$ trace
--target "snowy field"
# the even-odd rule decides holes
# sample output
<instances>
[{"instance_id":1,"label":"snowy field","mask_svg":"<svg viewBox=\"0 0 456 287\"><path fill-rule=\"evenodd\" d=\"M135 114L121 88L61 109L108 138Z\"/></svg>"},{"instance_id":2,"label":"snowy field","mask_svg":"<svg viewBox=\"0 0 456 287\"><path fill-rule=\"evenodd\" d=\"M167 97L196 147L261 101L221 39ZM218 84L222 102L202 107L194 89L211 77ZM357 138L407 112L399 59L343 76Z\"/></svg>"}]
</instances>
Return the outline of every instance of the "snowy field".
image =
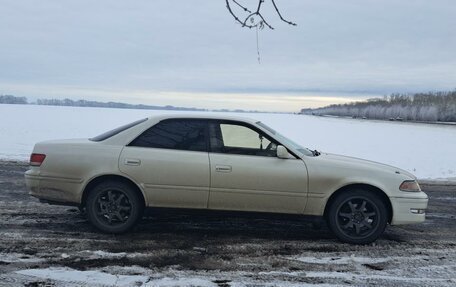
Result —
<instances>
[{"instance_id":1,"label":"snowy field","mask_svg":"<svg viewBox=\"0 0 456 287\"><path fill-rule=\"evenodd\" d=\"M258 119L306 147L323 151L368 159L396 166L412 172L420 179L447 179L456 180L456 126L433 125L398 122L391 122L320 117L285 114L239 114L240 116ZM0 105L0 159L27 160L35 142L52 139L75 138L84 138L91 137L126 123L155 114L166 113L173 113L168 111L134 110L120 109L63 107L24 105Z\"/></svg>"}]
</instances>

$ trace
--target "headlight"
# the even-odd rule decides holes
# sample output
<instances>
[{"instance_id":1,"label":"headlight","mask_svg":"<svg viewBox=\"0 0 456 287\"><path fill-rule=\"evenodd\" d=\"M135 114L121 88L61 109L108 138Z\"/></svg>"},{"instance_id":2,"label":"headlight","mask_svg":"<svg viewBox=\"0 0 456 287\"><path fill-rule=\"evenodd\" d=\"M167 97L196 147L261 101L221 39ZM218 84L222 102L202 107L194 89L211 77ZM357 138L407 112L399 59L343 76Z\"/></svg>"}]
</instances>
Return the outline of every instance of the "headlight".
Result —
<instances>
[{"instance_id":1,"label":"headlight","mask_svg":"<svg viewBox=\"0 0 456 287\"><path fill-rule=\"evenodd\" d=\"M421 190L420 186L419 185L416 181L417 180L407 180L402 183L399 188L401 191L412 192L420 192Z\"/></svg>"}]
</instances>

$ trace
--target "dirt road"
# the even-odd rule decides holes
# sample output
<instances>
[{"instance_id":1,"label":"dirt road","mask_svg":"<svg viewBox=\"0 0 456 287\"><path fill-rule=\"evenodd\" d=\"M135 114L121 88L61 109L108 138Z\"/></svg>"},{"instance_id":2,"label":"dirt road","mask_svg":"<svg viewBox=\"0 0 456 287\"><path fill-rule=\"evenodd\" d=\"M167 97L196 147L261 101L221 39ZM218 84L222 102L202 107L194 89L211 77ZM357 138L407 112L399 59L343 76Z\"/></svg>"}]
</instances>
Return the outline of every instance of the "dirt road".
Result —
<instances>
[{"instance_id":1,"label":"dirt road","mask_svg":"<svg viewBox=\"0 0 456 287\"><path fill-rule=\"evenodd\" d=\"M240 216L231 217L209 214L196 215L165 213L152 213L131 233L119 236L102 234L93 229L76 208L53 206L42 204L28 195L24 184L23 173L27 168L26 164L0 162L0 286L93 286L97 284L135 286L301 286L305 285L330 286L456 286L456 186L422 184L423 188L431 198L426 223L408 226L388 227L384 235L374 244L367 246L357 246L339 243L324 225L319 231L314 229L309 222L293 219L276 219Z\"/></svg>"}]
</instances>

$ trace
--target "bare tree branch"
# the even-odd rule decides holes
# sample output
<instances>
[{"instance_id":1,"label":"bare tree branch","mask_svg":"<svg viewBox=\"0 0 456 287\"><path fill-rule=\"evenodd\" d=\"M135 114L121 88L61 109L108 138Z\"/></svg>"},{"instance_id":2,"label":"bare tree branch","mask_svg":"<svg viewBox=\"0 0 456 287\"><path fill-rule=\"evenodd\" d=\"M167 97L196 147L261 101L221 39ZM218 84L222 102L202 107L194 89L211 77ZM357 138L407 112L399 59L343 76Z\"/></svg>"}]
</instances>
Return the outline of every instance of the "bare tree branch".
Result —
<instances>
[{"instance_id":1,"label":"bare tree branch","mask_svg":"<svg viewBox=\"0 0 456 287\"><path fill-rule=\"evenodd\" d=\"M258 4L257 8L255 12L253 12L246 7L242 5L236 0L226 0L226 6L229 12L238 23L242 25L242 27L253 28L258 28L262 29L265 26L273 30L274 28L268 23L260 12L262 5L266 0L258 0ZM234 13L231 7L230 2L232 2L241 8L245 12L250 13L244 18L244 22ZM275 10L281 20L286 23L293 26L297 26L297 24L288 20L284 19L279 10L275 2L275 0L271 0ZM259 18L259 21L255 23L255 18ZM249 20L252 23L248 23Z\"/></svg>"},{"instance_id":2,"label":"bare tree branch","mask_svg":"<svg viewBox=\"0 0 456 287\"><path fill-rule=\"evenodd\" d=\"M236 0L231 0L245 11L249 13L251 13L251 11L237 2Z\"/></svg>"},{"instance_id":3,"label":"bare tree branch","mask_svg":"<svg viewBox=\"0 0 456 287\"><path fill-rule=\"evenodd\" d=\"M259 13L261 6L264 1L265 0L259 0L258 5L256 12L257 13Z\"/></svg>"},{"instance_id":4,"label":"bare tree branch","mask_svg":"<svg viewBox=\"0 0 456 287\"><path fill-rule=\"evenodd\" d=\"M252 28L256 26L250 25L245 25L233 12L229 3L230 0L225 0L226 2L226 6L229 12L234 18L234 19L244 27Z\"/></svg>"},{"instance_id":5,"label":"bare tree branch","mask_svg":"<svg viewBox=\"0 0 456 287\"><path fill-rule=\"evenodd\" d=\"M288 24L295 26L297 26L297 24L293 22L287 20L283 18L275 2L275 0L271 0L272 3L277 13L282 21Z\"/></svg>"}]
</instances>

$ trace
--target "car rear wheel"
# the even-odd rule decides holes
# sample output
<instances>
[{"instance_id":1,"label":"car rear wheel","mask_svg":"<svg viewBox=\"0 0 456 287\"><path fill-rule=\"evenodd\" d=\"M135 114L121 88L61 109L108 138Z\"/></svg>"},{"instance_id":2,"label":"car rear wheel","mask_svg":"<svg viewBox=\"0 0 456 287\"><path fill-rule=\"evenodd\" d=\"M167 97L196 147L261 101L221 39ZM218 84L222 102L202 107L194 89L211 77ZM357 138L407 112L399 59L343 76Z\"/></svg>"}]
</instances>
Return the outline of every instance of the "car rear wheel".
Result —
<instances>
[{"instance_id":1,"label":"car rear wheel","mask_svg":"<svg viewBox=\"0 0 456 287\"><path fill-rule=\"evenodd\" d=\"M144 206L136 190L126 183L119 181L107 181L95 186L89 193L86 204L86 210L89 221L97 228L104 232L111 233L123 233L131 229L139 220L142 216Z\"/></svg>"},{"instance_id":2,"label":"car rear wheel","mask_svg":"<svg viewBox=\"0 0 456 287\"><path fill-rule=\"evenodd\" d=\"M388 211L383 200L374 193L366 190L361 190L357 189L343 192L336 196L330 203L327 220L329 226L332 231L341 241L354 244L367 244L376 240L384 231L386 227L388 219Z\"/></svg>"}]
</instances>

